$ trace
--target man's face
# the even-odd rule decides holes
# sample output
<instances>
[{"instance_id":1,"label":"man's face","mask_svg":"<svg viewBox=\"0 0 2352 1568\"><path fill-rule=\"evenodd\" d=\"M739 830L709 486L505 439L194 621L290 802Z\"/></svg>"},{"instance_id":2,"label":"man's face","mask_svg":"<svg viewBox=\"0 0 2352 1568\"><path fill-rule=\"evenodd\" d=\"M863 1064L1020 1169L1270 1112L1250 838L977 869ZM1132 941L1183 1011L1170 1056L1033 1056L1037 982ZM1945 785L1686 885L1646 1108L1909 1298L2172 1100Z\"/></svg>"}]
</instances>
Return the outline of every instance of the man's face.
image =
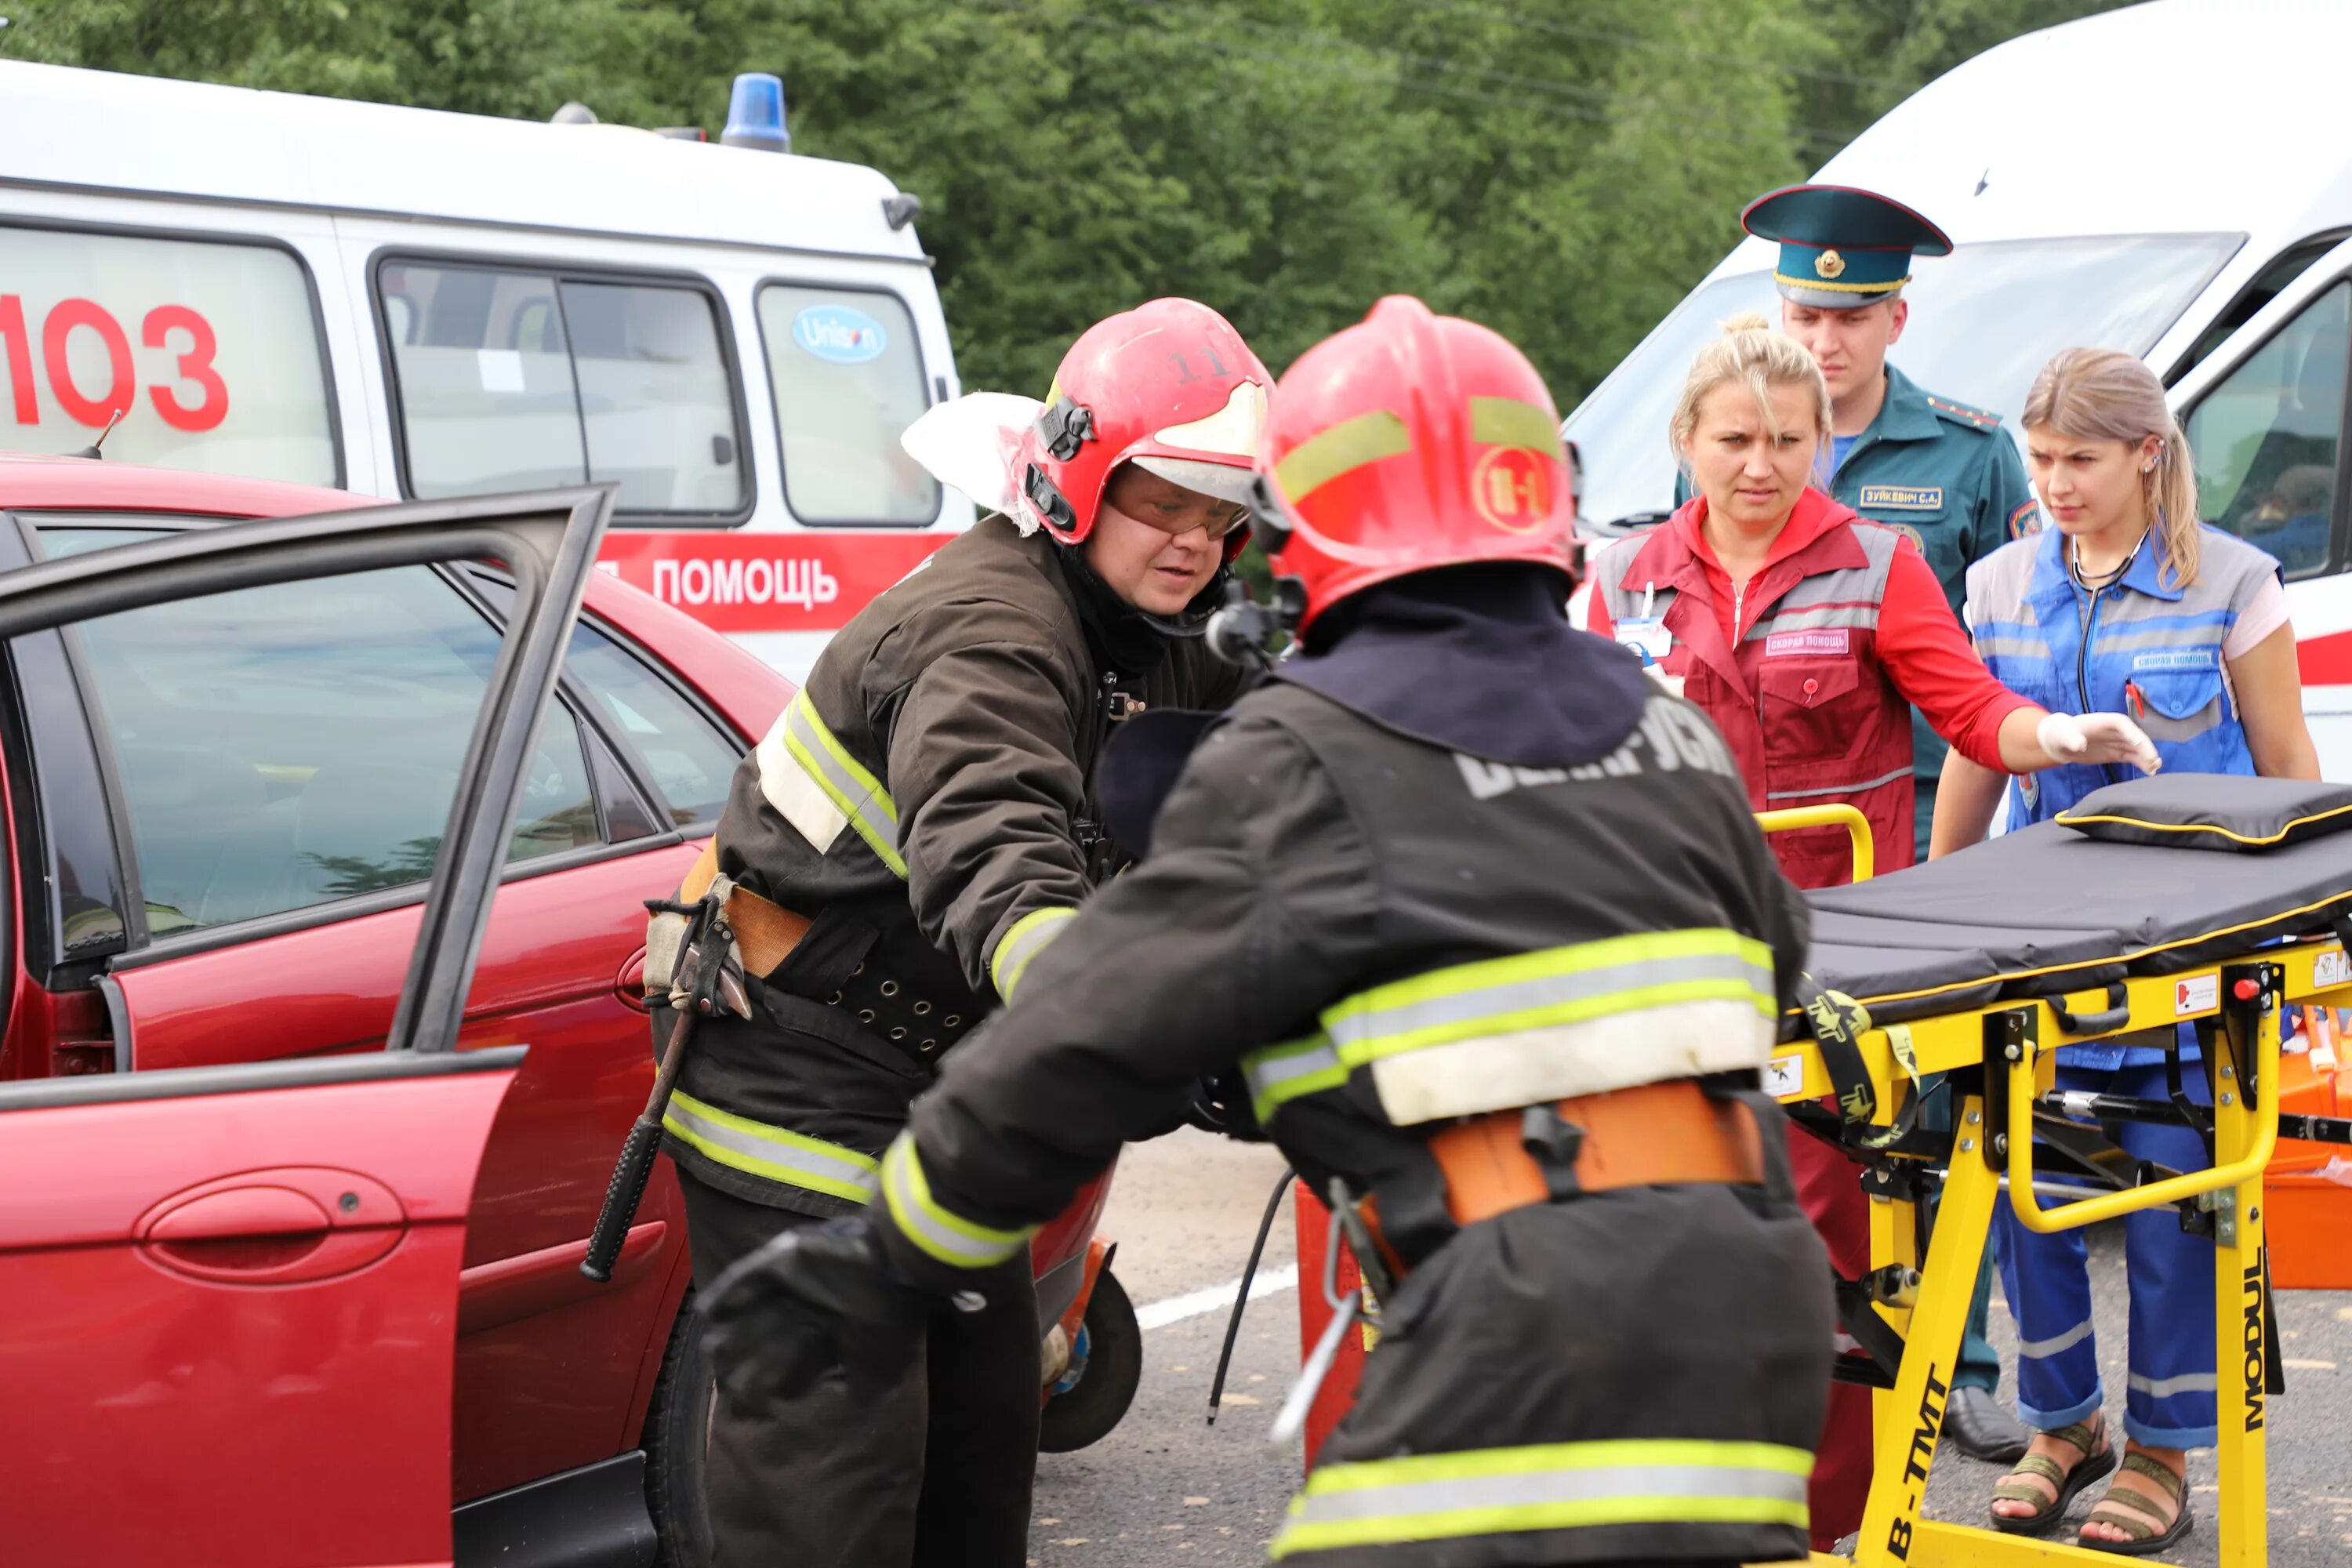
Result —
<instances>
[{"instance_id":1,"label":"man's face","mask_svg":"<svg viewBox=\"0 0 2352 1568\"><path fill-rule=\"evenodd\" d=\"M1833 402L1843 402L1882 377L1889 347L1898 341L1907 319L1907 303L1899 298L1848 310L1832 310L1782 300L1783 329L1811 353L1822 369Z\"/></svg>"},{"instance_id":2,"label":"man's face","mask_svg":"<svg viewBox=\"0 0 2352 1568\"><path fill-rule=\"evenodd\" d=\"M1223 559L1225 535L1247 518L1245 508L1182 488L1130 462L1116 470L1106 489L1094 526L1081 547L1089 568L1123 601L1148 613L1170 616L1180 612L1208 585Z\"/></svg>"}]
</instances>

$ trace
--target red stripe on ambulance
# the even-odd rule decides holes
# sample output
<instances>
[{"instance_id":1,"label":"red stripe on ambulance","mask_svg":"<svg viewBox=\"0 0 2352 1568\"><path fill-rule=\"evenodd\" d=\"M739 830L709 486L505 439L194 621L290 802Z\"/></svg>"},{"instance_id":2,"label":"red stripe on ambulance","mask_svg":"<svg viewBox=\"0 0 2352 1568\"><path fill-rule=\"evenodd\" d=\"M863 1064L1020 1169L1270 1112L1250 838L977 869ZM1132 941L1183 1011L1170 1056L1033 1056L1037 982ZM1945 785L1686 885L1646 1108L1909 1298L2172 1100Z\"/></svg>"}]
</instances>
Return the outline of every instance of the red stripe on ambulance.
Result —
<instances>
[{"instance_id":1,"label":"red stripe on ambulance","mask_svg":"<svg viewBox=\"0 0 2352 1568\"><path fill-rule=\"evenodd\" d=\"M955 535L942 531L874 533L835 531L715 535L626 530L607 534L599 561L625 581L722 633L833 631L841 628L857 612Z\"/></svg>"}]
</instances>

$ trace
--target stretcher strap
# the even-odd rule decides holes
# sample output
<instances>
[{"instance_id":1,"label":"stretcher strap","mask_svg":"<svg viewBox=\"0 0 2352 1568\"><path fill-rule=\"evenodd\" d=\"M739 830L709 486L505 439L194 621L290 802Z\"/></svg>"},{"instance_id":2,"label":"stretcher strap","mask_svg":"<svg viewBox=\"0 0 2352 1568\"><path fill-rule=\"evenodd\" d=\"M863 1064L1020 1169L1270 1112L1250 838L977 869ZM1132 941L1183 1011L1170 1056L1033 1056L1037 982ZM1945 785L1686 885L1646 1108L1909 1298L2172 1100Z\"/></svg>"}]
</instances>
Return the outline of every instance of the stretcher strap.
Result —
<instances>
[{"instance_id":1,"label":"stretcher strap","mask_svg":"<svg viewBox=\"0 0 2352 1568\"><path fill-rule=\"evenodd\" d=\"M1919 1078L1909 1030L1899 1026L1887 1030L1891 1049L1911 1082L1911 1091L1889 1125L1870 1127L1879 1110L1876 1092L1859 1045L1873 1026L1867 1007L1848 994L1822 987L1810 974L1800 974L1797 999L1825 1067L1843 1124L1849 1129L1869 1128L1853 1134L1862 1148L1876 1151L1894 1145L1916 1127L1920 1107Z\"/></svg>"}]
</instances>

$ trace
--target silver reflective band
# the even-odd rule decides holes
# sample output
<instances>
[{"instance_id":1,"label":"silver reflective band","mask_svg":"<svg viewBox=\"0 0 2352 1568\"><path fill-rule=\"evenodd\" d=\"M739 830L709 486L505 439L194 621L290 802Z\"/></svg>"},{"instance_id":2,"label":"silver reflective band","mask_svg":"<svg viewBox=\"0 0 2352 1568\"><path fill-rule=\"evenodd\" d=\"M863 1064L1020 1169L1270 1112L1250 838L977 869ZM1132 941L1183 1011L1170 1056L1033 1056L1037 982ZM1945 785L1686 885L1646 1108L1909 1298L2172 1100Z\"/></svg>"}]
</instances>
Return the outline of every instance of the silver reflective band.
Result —
<instances>
[{"instance_id":1,"label":"silver reflective band","mask_svg":"<svg viewBox=\"0 0 2352 1568\"><path fill-rule=\"evenodd\" d=\"M1348 1071L1328 1039L1319 1037L1269 1047L1245 1055L1241 1067L1251 1092L1255 1114L1261 1124L1268 1121L1282 1103L1307 1093L1344 1084Z\"/></svg>"},{"instance_id":2,"label":"silver reflective band","mask_svg":"<svg viewBox=\"0 0 2352 1568\"><path fill-rule=\"evenodd\" d=\"M883 785L841 745L818 716L804 691L796 695L755 752L762 796L820 853L828 852L845 826L852 828L893 873L903 880L908 873L896 847L898 818L895 804Z\"/></svg>"},{"instance_id":3,"label":"silver reflective band","mask_svg":"<svg viewBox=\"0 0 2352 1568\"><path fill-rule=\"evenodd\" d=\"M1663 1440L1600 1442L1423 1456L1363 1463L1327 1465L1313 1474L1271 1550L1276 1559L1302 1552L1518 1532L1630 1524L1755 1524L1804 1527L1811 1454L1773 1445Z\"/></svg>"},{"instance_id":4,"label":"silver reflective band","mask_svg":"<svg viewBox=\"0 0 2352 1568\"><path fill-rule=\"evenodd\" d=\"M2131 1373L2127 1380L2129 1389L2157 1398L2168 1398L2183 1394L2214 1394L2219 1391L2216 1373L2182 1374L2168 1378L2155 1379Z\"/></svg>"},{"instance_id":5,"label":"silver reflective band","mask_svg":"<svg viewBox=\"0 0 2352 1568\"><path fill-rule=\"evenodd\" d=\"M998 943L989 963L990 976L1001 998L1008 1002L1028 964L1067 928L1066 923L1077 910L1066 907L1049 907L1031 911L1013 922Z\"/></svg>"},{"instance_id":6,"label":"silver reflective band","mask_svg":"<svg viewBox=\"0 0 2352 1568\"><path fill-rule=\"evenodd\" d=\"M1813 789L1768 792L1767 800L1780 800L1855 794L1885 786L1898 780L1908 779L1913 776L1913 769L1906 766L1874 779Z\"/></svg>"},{"instance_id":7,"label":"silver reflective band","mask_svg":"<svg viewBox=\"0 0 2352 1568\"><path fill-rule=\"evenodd\" d=\"M877 1161L857 1151L759 1122L709 1106L681 1091L675 1091L664 1118L664 1131L715 1162L757 1176L858 1203L867 1202L877 1184Z\"/></svg>"},{"instance_id":8,"label":"silver reflective band","mask_svg":"<svg viewBox=\"0 0 2352 1568\"><path fill-rule=\"evenodd\" d=\"M2019 1355L2032 1359L2042 1359L2054 1356L2082 1342L2092 1335L2094 1324L2087 1319L2059 1334L2044 1340L2030 1341L2021 1338L2018 1344Z\"/></svg>"},{"instance_id":9,"label":"silver reflective band","mask_svg":"<svg viewBox=\"0 0 2352 1568\"><path fill-rule=\"evenodd\" d=\"M1036 1227L1008 1230L988 1227L953 1213L934 1201L910 1134L903 1131L885 1152L882 1167L882 1190L887 1210L901 1232L921 1250L941 1262L959 1268L983 1268L1007 1260L1024 1245Z\"/></svg>"}]
</instances>

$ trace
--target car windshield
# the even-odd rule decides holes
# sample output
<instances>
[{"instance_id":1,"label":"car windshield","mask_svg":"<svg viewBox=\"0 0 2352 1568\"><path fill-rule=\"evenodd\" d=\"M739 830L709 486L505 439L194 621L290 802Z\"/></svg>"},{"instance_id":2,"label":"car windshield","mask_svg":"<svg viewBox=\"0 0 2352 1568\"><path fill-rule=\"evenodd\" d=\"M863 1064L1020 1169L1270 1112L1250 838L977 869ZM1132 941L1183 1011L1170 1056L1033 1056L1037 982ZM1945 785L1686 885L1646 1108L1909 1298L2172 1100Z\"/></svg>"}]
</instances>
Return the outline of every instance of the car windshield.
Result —
<instances>
[{"instance_id":1,"label":"car windshield","mask_svg":"<svg viewBox=\"0 0 2352 1568\"><path fill-rule=\"evenodd\" d=\"M1922 261L1906 293L1913 306L1906 331L1890 357L1913 380L1938 395L2000 412L2012 427L2035 371L2059 348L2084 343L2146 353L2243 240L2238 235L2160 235L1989 243L1959 246L1950 257ZM1578 444L1586 476L1581 516L1600 527L1670 510L1675 473L1664 431L1689 363L1724 320L1750 310L1779 317L1769 273L1759 271L1720 278L1693 293L1570 416L1566 434Z\"/></svg>"}]
</instances>

